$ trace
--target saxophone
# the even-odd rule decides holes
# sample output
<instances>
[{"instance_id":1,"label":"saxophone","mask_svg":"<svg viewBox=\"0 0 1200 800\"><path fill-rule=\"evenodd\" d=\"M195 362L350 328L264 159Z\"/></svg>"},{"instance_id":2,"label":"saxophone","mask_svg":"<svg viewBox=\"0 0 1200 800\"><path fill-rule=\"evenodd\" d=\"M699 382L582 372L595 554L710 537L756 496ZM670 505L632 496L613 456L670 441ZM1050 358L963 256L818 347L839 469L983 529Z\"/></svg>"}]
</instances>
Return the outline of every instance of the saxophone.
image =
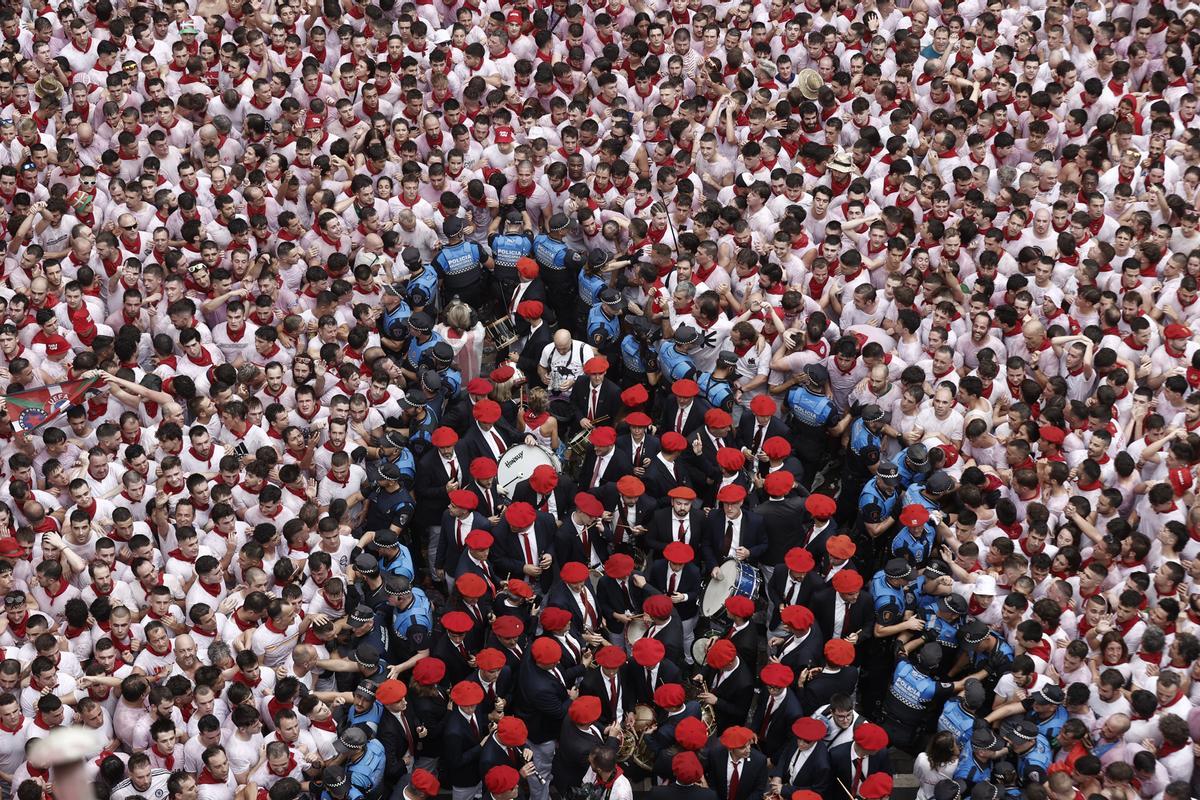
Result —
<instances>
[{"instance_id":1,"label":"saxophone","mask_svg":"<svg viewBox=\"0 0 1200 800\"><path fill-rule=\"evenodd\" d=\"M716 732L715 707L702 702L700 706L701 708L701 719L706 726L710 737ZM699 694L705 694L710 692L707 682L702 675L698 675L693 679L699 688Z\"/></svg>"}]
</instances>

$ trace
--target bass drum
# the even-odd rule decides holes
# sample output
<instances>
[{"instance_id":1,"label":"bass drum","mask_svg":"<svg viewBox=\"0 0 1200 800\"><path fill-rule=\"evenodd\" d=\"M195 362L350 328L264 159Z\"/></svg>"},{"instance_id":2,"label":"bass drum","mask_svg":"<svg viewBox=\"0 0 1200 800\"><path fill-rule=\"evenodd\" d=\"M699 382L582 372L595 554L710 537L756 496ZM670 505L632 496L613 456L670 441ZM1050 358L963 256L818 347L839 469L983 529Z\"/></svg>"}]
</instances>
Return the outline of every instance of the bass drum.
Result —
<instances>
[{"instance_id":1,"label":"bass drum","mask_svg":"<svg viewBox=\"0 0 1200 800\"><path fill-rule=\"evenodd\" d=\"M735 559L728 559L720 566L720 576L710 579L704 590L700 604L702 613L714 628L724 628L730 621L724 606L725 600L734 595L744 596L755 602L759 600L762 588L761 575L757 568Z\"/></svg>"},{"instance_id":2,"label":"bass drum","mask_svg":"<svg viewBox=\"0 0 1200 800\"><path fill-rule=\"evenodd\" d=\"M552 466L557 472L561 469L559 459L546 449L536 445L519 444L511 447L501 456L497 469L496 485L502 492L511 497L513 490L518 483L529 478L537 467L543 465Z\"/></svg>"}]
</instances>

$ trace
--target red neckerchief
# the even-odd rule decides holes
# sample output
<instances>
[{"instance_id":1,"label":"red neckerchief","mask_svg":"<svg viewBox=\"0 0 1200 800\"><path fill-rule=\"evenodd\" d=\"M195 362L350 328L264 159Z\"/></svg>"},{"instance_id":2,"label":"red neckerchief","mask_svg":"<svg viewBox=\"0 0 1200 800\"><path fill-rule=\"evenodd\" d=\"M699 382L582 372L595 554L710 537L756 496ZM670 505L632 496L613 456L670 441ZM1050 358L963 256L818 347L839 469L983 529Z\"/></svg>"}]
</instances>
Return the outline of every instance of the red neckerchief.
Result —
<instances>
[{"instance_id":1,"label":"red neckerchief","mask_svg":"<svg viewBox=\"0 0 1200 800\"><path fill-rule=\"evenodd\" d=\"M174 771L174 767L175 759L173 754L163 754L158 748L157 742L152 745L152 751L161 759L164 764L166 769Z\"/></svg>"}]
</instances>

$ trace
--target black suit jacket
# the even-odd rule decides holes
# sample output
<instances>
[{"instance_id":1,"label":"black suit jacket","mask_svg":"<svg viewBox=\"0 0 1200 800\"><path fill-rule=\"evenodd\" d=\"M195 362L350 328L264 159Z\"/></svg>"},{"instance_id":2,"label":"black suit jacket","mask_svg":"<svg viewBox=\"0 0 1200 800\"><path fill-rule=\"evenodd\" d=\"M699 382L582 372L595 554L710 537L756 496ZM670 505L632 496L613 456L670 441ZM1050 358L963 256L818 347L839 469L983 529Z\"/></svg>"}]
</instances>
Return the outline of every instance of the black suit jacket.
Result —
<instances>
[{"instance_id":1,"label":"black suit jacket","mask_svg":"<svg viewBox=\"0 0 1200 800\"><path fill-rule=\"evenodd\" d=\"M606 739L598 723L583 731L568 718L562 723L554 756L552 771L552 781L560 796L565 796L571 788L580 786L589 767L588 756L594 748L606 744L616 747L616 740L611 737Z\"/></svg>"},{"instance_id":2,"label":"black suit jacket","mask_svg":"<svg viewBox=\"0 0 1200 800\"><path fill-rule=\"evenodd\" d=\"M775 610L768 627L773 630L779 627L780 621L780 608L790 602L785 596L789 578L789 571L785 564L781 562L776 567L766 587L767 595ZM799 592L792 600L795 604L804 605L811 607L814 595L828 587L823 578L817 571L806 573L800 584Z\"/></svg>"},{"instance_id":3,"label":"black suit jacket","mask_svg":"<svg viewBox=\"0 0 1200 800\"><path fill-rule=\"evenodd\" d=\"M644 462L653 459L658 453L660 449L659 437L647 431L641 445L640 461L635 464L634 459L638 454L631 435L627 433L618 436L616 446L617 450L627 456L634 467L647 466Z\"/></svg>"},{"instance_id":4,"label":"black suit jacket","mask_svg":"<svg viewBox=\"0 0 1200 800\"><path fill-rule=\"evenodd\" d=\"M701 542L705 572L724 562L727 557L724 545L726 522L726 517L722 509L714 508L705 521L704 532ZM743 510L740 528L740 544L751 552L745 561L753 565L758 564L766 550L767 544L763 529L762 518L756 513Z\"/></svg>"},{"instance_id":5,"label":"black suit jacket","mask_svg":"<svg viewBox=\"0 0 1200 800\"><path fill-rule=\"evenodd\" d=\"M686 464L692 479L692 485L706 506L713 506L715 502L715 495L721 483L723 472L717 461L718 447L704 426L688 436L688 448L684 451L682 459ZM736 443L732 437L725 437L723 445L733 447ZM695 453L694 445L699 440L701 447L700 455Z\"/></svg>"},{"instance_id":6,"label":"black suit jacket","mask_svg":"<svg viewBox=\"0 0 1200 800\"><path fill-rule=\"evenodd\" d=\"M615 425L616 418L622 407L620 396L621 388L613 381L606 376L599 387L596 406L595 418L603 420L598 425L611 427ZM568 396L568 401L574 414L572 422L576 423L582 419L588 418L588 409L592 385L586 374L574 384Z\"/></svg>"},{"instance_id":7,"label":"black suit jacket","mask_svg":"<svg viewBox=\"0 0 1200 800\"><path fill-rule=\"evenodd\" d=\"M669 431L679 432L686 437L690 437L704 422L704 415L710 406L700 397L694 398L685 414L683 427L682 431L677 431L675 426L679 410L678 400L672 395L668 395L665 399L658 417L656 421L657 425L656 429L659 435Z\"/></svg>"},{"instance_id":8,"label":"black suit jacket","mask_svg":"<svg viewBox=\"0 0 1200 800\"><path fill-rule=\"evenodd\" d=\"M824 655L823 651L825 639L818 625L814 624L805 638L798 644L784 654L784 649L792 637L785 634L784 642L774 649L772 654L779 658L781 662L792 669L795 674L799 675L804 668L824 664Z\"/></svg>"},{"instance_id":9,"label":"black suit jacket","mask_svg":"<svg viewBox=\"0 0 1200 800\"><path fill-rule=\"evenodd\" d=\"M653 551L654 555L661 558L663 549L670 543L675 540L678 533L678 523L674 518L672 509L668 506L657 510L652 517L645 539L646 546ZM697 560L702 559L702 548L704 523L705 519L702 509L693 507L689 513L689 525L688 536L685 541L693 547Z\"/></svg>"},{"instance_id":10,"label":"black suit jacket","mask_svg":"<svg viewBox=\"0 0 1200 800\"><path fill-rule=\"evenodd\" d=\"M675 591L688 597L685 602L675 604L675 610L683 620L696 618L702 593L702 579L698 566L694 564L685 564L676 582ZM664 559L658 559L650 567L647 573L647 583L663 594L669 594L669 563Z\"/></svg>"},{"instance_id":11,"label":"black suit jacket","mask_svg":"<svg viewBox=\"0 0 1200 800\"><path fill-rule=\"evenodd\" d=\"M599 698L601 705L601 718L594 724L602 730L616 719L623 719L625 712L631 710L634 706L628 687L624 685L622 672L618 671L616 678L618 689L618 701L615 717L612 707L611 691L609 681L598 667L587 670L580 687L580 694L593 696Z\"/></svg>"},{"instance_id":12,"label":"black suit jacket","mask_svg":"<svg viewBox=\"0 0 1200 800\"><path fill-rule=\"evenodd\" d=\"M446 680L450 686L467 678L474 670L468 660L464 658L459 650L452 644L447 636L443 634L437 637L430 650L430 655L440 659L446 664ZM471 632L463 643L468 645L468 652L471 652L469 644Z\"/></svg>"},{"instance_id":13,"label":"black suit jacket","mask_svg":"<svg viewBox=\"0 0 1200 800\"><path fill-rule=\"evenodd\" d=\"M810 715L826 703L831 696L838 694L855 695L859 674L858 668L851 666L839 670L833 673L822 672L809 680L801 690L801 702L805 715Z\"/></svg>"},{"instance_id":14,"label":"black suit jacket","mask_svg":"<svg viewBox=\"0 0 1200 800\"><path fill-rule=\"evenodd\" d=\"M525 764L523 753L524 747L516 748L517 753L513 754L508 747L501 744L494 734L487 737L483 743L480 759L480 771L483 776L493 767L501 765L510 766L519 771ZM524 789L519 782L518 787Z\"/></svg>"},{"instance_id":15,"label":"black suit jacket","mask_svg":"<svg viewBox=\"0 0 1200 800\"><path fill-rule=\"evenodd\" d=\"M527 579L524 573L525 557L520 536L513 531L506 520L501 520L493 530L494 542L493 547L489 555L489 561L495 564L501 577ZM533 528L533 536L538 548L538 556L549 553L553 555L553 543L556 524L552 515L538 512ZM544 571L537 581L543 593L549 590L552 583L557 563L550 570Z\"/></svg>"},{"instance_id":16,"label":"black suit jacket","mask_svg":"<svg viewBox=\"0 0 1200 800\"><path fill-rule=\"evenodd\" d=\"M416 505L413 518L414 530L421 531L438 522L449 503L446 485L450 478L436 448L431 448L417 461L413 487L413 494ZM461 439L454 449L459 467L458 483L461 487L469 478L469 460L465 443Z\"/></svg>"},{"instance_id":17,"label":"black suit jacket","mask_svg":"<svg viewBox=\"0 0 1200 800\"><path fill-rule=\"evenodd\" d=\"M605 465L599 476L594 476L597 458L593 447L589 446L579 469L579 489L598 496L600 491L605 487L614 484L623 476L632 474L633 466L629 457L621 451L615 449ZM599 478L593 486L593 477Z\"/></svg>"},{"instance_id":18,"label":"black suit jacket","mask_svg":"<svg viewBox=\"0 0 1200 800\"><path fill-rule=\"evenodd\" d=\"M604 619L608 631L622 633L626 624L613 618L615 613L630 614L639 614L645 597L656 592L647 590L650 586L640 588L635 585L632 574L625 582L626 589L622 589L621 583L612 577L602 576L596 584L595 593L599 607L599 612Z\"/></svg>"},{"instance_id":19,"label":"black suit jacket","mask_svg":"<svg viewBox=\"0 0 1200 800\"><path fill-rule=\"evenodd\" d=\"M843 622L845 627L841 630L834 630L834 620L835 604L843 602L832 586L827 585L815 593L809 603L809 607L822 631L828 632L830 638L844 638L852 633L859 632L860 641L873 634L875 617L874 609L870 596L866 591L861 591L846 613Z\"/></svg>"},{"instance_id":20,"label":"black suit jacket","mask_svg":"<svg viewBox=\"0 0 1200 800\"><path fill-rule=\"evenodd\" d=\"M559 669L565 682L560 682L553 673L538 666L527 652L518 674L517 713L526 723L529 734L529 741L538 744L553 740L561 731L572 701L567 690L584 672L582 665Z\"/></svg>"},{"instance_id":21,"label":"black suit jacket","mask_svg":"<svg viewBox=\"0 0 1200 800\"><path fill-rule=\"evenodd\" d=\"M517 367L526 377L531 387L543 385L537 368L542 352L546 346L552 343L554 331L553 327L547 323L543 323L538 329L529 335L517 358Z\"/></svg>"},{"instance_id":22,"label":"black suit jacket","mask_svg":"<svg viewBox=\"0 0 1200 800\"><path fill-rule=\"evenodd\" d=\"M670 499L667 494L671 489L681 486L691 486L691 478L683 458L678 458L673 462L674 476L661 459L656 457L651 460L642 477L643 482L646 488L646 495L657 499L660 506L665 507L670 505Z\"/></svg>"},{"instance_id":23,"label":"black suit jacket","mask_svg":"<svg viewBox=\"0 0 1200 800\"><path fill-rule=\"evenodd\" d=\"M752 666L744 662L740 662L718 685L714 686L716 671L710 667L706 667L701 671L709 688L716 697L715 715L717 730L721 731L732 726L743 725L747 719L754 694L756 681Z\"/></svg>"},{"instance_id":24,"label":"black suit jacket","mask_svg":"<svg viewBox=\"0 0 1200 800\"><path fill-rule=\"evenodd\" d=\"M611 552L609 542L611 534L607 526L602 522L584 530L592 553L585 552L584 543L568 513L559 526L554 536L554 557L559 566L574 561L589 567L598 560L601 564L606 561Z\"/></svg>"},{"instance_id":25,"label":"black suit jacket","mask_svg":"<svg viewBox=\"0 0 1200 800\"><path fill-rule=\"evenodd\" d=\"M735 436L739 445L744 448L754 451L757 425L756 417L752 414L743 414L735 430ZM786 425L779 417L771 417L762 438L763 443L769 438L776 437L788 438L788 430ZM752 459L757 454L752 452Z\"/></svg>"},{"instance_id":26,"label":"black suit jacket","mask_svg":"<svg viewBox=\"0 0 1200 800\"><path fill-rule=\"evenodd\" d=\"M654 514L658 507L656 499L645 495L638 497L633 507L633 523L627 523L624 504L614 483L609 483L594 492L595 496L601 501L605 509L613 514L612 531L612 551L632 554L636 549L646 549L645 532L640 534L632 529L640 526L648 531Z\"/></svg>"},{"instance_id":27,"label":"black suit jacket","mask_svg":"<svg viewBox=\"0 0 1200 800\"><path fill-rule=\"evenodd\" d=\"M475 786L481 782L480 761L482 750L480 738L475 736L469 723L456 708L447 713L443 730L443 758L447 759L447 763L456 765L449 778L452 786L461 788ZM482 736L487 732L488 720L477 708L474 715L476 726Z\"/></svg>"},{"instance_id":28,"label":"black suit jacket","mask_svg":"<svg viewBox=\"0 0 1200 800\"><path fill-rule=\"evenodd\" d=\"M571 632L578 640L581 636L586 623L584 611L581 609L569 587L561 581L557 581L552 586L550 590L545 596L545 607L555 606L572 613ZM591 602L597 616L597 632L602 619L598 600L589 583L585 583L584 587L591 596Z\"/></svg>"},{"instance_id":29,"label":"black suit jacket","mask_svg":"<svg viewBox=\"0 0 1200 800\"><path fill-rule=\"evenodd\" d=\"M672 782L666 785L653 787L648 794L648 800L721 800L713 789L697 785L689 785L685 786Z\"/></svg>"},{"instance_id":30,"label":"black suit jacket","mask_svg":"<svg viewBox=\"0 0 1200 800\"><path fill-rule=\"evenodd\" d=\"M631 698L635 703L653 704L653 693L660 686L667 683L680 683L682 679L681 667L665 658L660 663L654 676L652 684L647 681L646 669L630 659L623 668L625 679L625 684L631 694Z\"/></svg>"},{"instance_id":31,"label":"black suit jacket","mask_svg":"<svg viewBox=\"0 0 1200 800\"><path fill-rule=\"evenodd\" d=\"M437 556L434 565L436 569L453 571L459 562L459 558L464 551L455 538L455 525L456 519L447 511L442 512L440 524L440 536ZM491 531L493 526L489 519L477 511L471 513L461 521L463 540L473 530L478 529Z\"/></svg>"},{"instance_id":32,"label":"black suit jacket","mask_svg":"<svg viewBox=\"0 0 1200 800\"><path fill-rule=\"evenodd\" d=\"M799 516L804 511L804 500L796 495L778 500L767 500L756 505L755 512L762 518L764 534L767 544L763 557L763 563L775 565L782 563L788 550L796 544L796 527Z\"/></svg>"},{"instance_id":33,"label":"black suit jacket","mask_svg":"<svg viewBox=\"0 0 1200 800\"><path fill-rule=\"evenodd\" d=\"M384 776L386 781L393 782L404 776L407 772L404 756L411 753L415 760L416 754L415 750L417 741L417 723L409 710L404 712L409 734L406 733L399 719L392 713L385 709L382 714L376 735L384 747L386 759Z\"/></svg>"},{"instance_id":34,"label":"black suit jacket","mask_svg":"<svg viewBox=\"0 0 1200 800\"><path fill-rule=\"evenodd\" d=\"M813 746L813 751L799 768L792 772L791 763L796 754L797 749L795 737L792 737L780 753L771 775L781 777L784 788L783 796L791 796L792 792L801 789L809 789L825 797L834 782L827 744L823 741L818 741Z\"/></svg>"},{"instance_id":35,"label":"black suit jacket","mask_svg":"<svg viewBox=\"0 0 1200 800\"><path fill-rule=\"evenodd\" d=\"M507 705L512 699L515 691L515 671L506 664L501 670L490 691L485 688L485 696L480 708L487 717L494 709L497 700L503 699ZM483 683L477 670L466 679L478 684L482 687ZM482 771L486 774L486 768Z\"/></svg>"},{"instance_id":36,"label":"black suit jacket","mask_svg":"<svg viewBox=\"0 0 1200 800\"><path fill-rule=\"evenodd\" d=\"M488 488L481 487L476 481L471 481L465 488L475 494L479 499L479 504L476 512L490 521L490 517L501 517L510 500L499 492L494 480Z\"/></svg>"},{"instance_id":37,"label":"black suit jacket","mask_svg":"<svg viewBox=\"0 0 1200 800\"><path fill-rule=\"evenodd\" d=\"M552 493L554 500L554 514L557 522L561 522L574 507L574 496L577 490L575 484L568 476L560 474L558 482ZM511 502L527 502L540 512L542 503L549 498L536 492L529 484L529 480L522 480L513 487Z\"/></svg>"},{"instance_id":38,"label":"black suit jacket","mask_svg":"<svg viewBox=\"0 0 1200 800\"><path fill-rule=\"evenodd\" d=\"M842 787L851 788L853 779L851 754L854 742L846 742L833 748L828 752L832 772L834 777L841 781L841 785L834 781L829 796L838 800L855 800ZM868 757L863 773L864 777L877 772L893 773L887 748L877 753Z\"/></svg>"},{"instance_id":39,"label":"black suit jacket","mask_svg":"<svg viewBox=\"0 0 1200 800\"><path fill-rule=\"evenodd\" d=\"M769 775L766 756L758 750L751 749L748 757L742 761L739 767L739 778L736 796L729 796L728 775L728 750L722 745L718 743L711 747L707 768L707 783L722 800L759 800L765 791Z\"/></svg>"},{"instance_id":40,"label":"black suit jacket","mask_svg":"<svg viewBox=\"0 0 1200 800\"><path fill-rule=\"evenodd\" d=\"M469 465L471 461L478 457L486 457L495 461L496 457L490 446L484 441L484 434L476 423L472 420L473 424L469 426L467 431L460 440L460 446L465 456L465 464ZM493 426L489 434L494 431L504 443L506 449L516 443L514 437L497 424Z\"/></svg>"},{"instance_id":41,"label":"black suit jacket","mask_svg":"<svg viewBox=\"0 0 1200 800\"><path fill-rule=\"evenodd\" d=\"M778 756L785 746L795 738L790 729L795 720L804 715L800 701L794 689L790 687L784 690L782 702L772 713L764 726L765 709L770 698L766 690L761 687L758 693L758 700L748 726L759 736L758 745L773 763L778 763Z\"/></svg>"}]
</instances>

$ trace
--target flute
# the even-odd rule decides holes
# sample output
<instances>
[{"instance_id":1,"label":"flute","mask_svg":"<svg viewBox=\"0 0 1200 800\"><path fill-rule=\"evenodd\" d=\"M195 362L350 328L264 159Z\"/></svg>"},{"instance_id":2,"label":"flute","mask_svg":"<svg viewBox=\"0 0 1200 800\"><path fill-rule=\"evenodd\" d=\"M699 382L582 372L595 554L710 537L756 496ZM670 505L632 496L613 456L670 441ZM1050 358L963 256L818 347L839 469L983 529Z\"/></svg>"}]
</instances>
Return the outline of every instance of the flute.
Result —
<instances>
[{"instance_id":1,"label":"flute","mask_svg":"<svg viewBox=\"0 0 1200 800\"><path fill-rule=\"evenodd\" d=\"M529 750L523 750L522 754L525 764L533 766L533 773L540 783L546 784L547 782L535 765L533 761L532 754Z\"/></svg>"}]
</instances>

